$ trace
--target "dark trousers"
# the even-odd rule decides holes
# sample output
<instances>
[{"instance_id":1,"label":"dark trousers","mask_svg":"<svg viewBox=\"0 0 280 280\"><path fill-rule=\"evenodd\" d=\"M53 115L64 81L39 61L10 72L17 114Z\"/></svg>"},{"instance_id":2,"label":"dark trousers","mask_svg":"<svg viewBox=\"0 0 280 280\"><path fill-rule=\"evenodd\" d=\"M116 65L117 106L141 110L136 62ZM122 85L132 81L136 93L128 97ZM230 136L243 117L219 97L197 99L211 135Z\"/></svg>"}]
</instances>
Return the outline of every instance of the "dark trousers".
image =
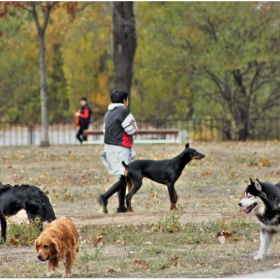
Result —
<instances>
[{"instance_id":1,"label":"dark trousers","mask_svg":"<svg viewBox=\"0 0 280 280\"><path fill-rule=\"evenodd\" d=\"M103 196L107 201L114 193L118 192L119 208L125 208L125 202L126 188L127 182L125 176L120 176L118 181L110 187L108 191L103 194Z\"/></svg>"},{"instance_id":2,"label":"dark trousers","mask_svg":"<svg viewBox=\"0 0 280 280\"><path fill-rule=\"evenodd\" d=\"M86 124L84 125L80 125L79 130L77 132L76 137L79 141L81 144L83 141L87 141L86 137L83 135L83 131L88 129L88 125L89 127L88 123L86 126Z\"/></svg>"}]
</instances>

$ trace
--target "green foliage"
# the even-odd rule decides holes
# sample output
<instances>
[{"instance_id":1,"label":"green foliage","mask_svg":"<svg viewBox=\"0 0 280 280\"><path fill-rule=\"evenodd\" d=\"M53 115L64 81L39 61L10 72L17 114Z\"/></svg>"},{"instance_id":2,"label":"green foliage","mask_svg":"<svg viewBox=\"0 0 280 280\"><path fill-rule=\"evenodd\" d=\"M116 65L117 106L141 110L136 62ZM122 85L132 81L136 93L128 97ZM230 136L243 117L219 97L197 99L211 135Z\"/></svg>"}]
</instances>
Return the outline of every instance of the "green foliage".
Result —
<instances>
[{"instance_id":1,"label":"green foliage","mask_svg":"<svg viewBox=\"0 0 280 280\"><path fill-rule=\"evenodd\" d=\"M139 29L141 45L138 49L136 60L137 69L135 77L136 85L140 85L133 109L140 114L144 108L150 112L153 118L195 117L196 116L205 117L209 116L228 119L227 127L224 132L227 137L243 140L250 134L256 119L265 114L272 114L279 106L280 97L279 90L279 39L278 6L264 4L260 7L254 2L233 2L168 2L163 5L159 3L152 3L149 10L143 5L143 10L139 13L140 20L146 20Z\"/></svg>"},{"instance_id":2,"label":"green foliage","mask_svg":"<svg viewBox=\"0 0 280 280\"><path fill-rule=\"evenodd\" d=\"M152 232L156 232L157 231L171 233L175 232L180 231L182 230L182 226L179 219L182 214L181 210L180 213L178 212L173 211L163 219L160 219L151 229Z\"/></svg>"},{"instance_id":3,"label":"green foliage","mask_svg":"<svg viewBox=\"0 0 280 280\"><path fill-rule=\"evenodd\" d=\"M63 69L63 59L61 51L61 44L57 43L53 45L53 51L49 60L52 67L50 75L50 80L48 90L48 95L49 117L50 121L60 121L68 118L72 115L69 111L69 99L67 95L67 85L66 80Z\"/></svg>"},{"instance_id":4,"label":"green foliage","mask_svg":"<svg viewBox=\"0 0 280 280\"><path fill-rule=\"evenodd\" d=\"M279 41L278 4L262 4L251 2L134 2L134 8L136 17L137 37L137 48L134 63L134 74L131 93L131 110L137 119L149 119L158 120L193 117L222 117L228 121L228 137L241 139L245 129L253 128L257 117L267 115L272 116L277 114L280 100L279 89ZM108 94L113 87L113 64L112 7L109 2L91 2L82 9L84 3L81 2L75 20L71 21L65 10L58 6L52 13L46 35L46 55L48 83L50 121L73 117L75 111L79 106L80 96L87 96L94 113L95 119L102 118L110 101ZM40 98L38 60L38 46L36 30L30 14L23 10L15 10L11 8L7 19L1 20L0 53L1 64L0 73L0 96L4 105L0 105L1 120L10 120L20 122L31 122L36 115L36 122L40 115Z\"/></svg>"},{"instance_id":5,"label":"green foliage","mask_svg":"<svg viewBox=\"0 0 280 280\"><path fill-rule=\"evenodd\" d=\"M217 234L222 231L226 231L231 233L232 237L227 239L227 243L234 243L242 241L252 242L254 238L253 234L259 231L259 226L255 223L249 223L237 220L235 221L200 222L202 223L189 222L182 224L179 220L181 214L176 214L172 213L161 219L155 224L134 226L130 225L126 226L122 226L110 225L111 226L93 225L83 226L81 230L81 236L86 240L90 241L95 244L123 244L132 245L136 248L145 244L150 244L145 251L150 255L156 255L163 251L159 245L172 246L181 246L185 244L220 244L217 238Z\"/></svg>"},{"instance_id":6,"label":"green foliage","mask_svg":"<svg viewBox=\"0 0 280 280\"><path fill-rule=\"evenodd\" d=\"M40 234L40 229L41 223L40 219L35 219L31 224L25 223L18 224L10 220L9 228L8 229L7 244L14 245L33 245L35 241Z\"/></svg>"}]
</instances>

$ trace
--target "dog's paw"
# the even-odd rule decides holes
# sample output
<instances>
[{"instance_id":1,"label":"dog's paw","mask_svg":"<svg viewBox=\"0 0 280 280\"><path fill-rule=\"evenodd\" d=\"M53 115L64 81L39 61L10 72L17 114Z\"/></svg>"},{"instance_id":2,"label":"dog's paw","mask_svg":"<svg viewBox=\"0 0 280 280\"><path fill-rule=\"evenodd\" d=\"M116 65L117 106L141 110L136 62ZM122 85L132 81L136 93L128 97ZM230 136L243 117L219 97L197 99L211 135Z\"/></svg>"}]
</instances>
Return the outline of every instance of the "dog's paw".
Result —
<instances>
[{"instance_id":1,"label":"dog's paw","mask_svg":"<svg viewBox=\"0 0 280 280\"><path fill-rule=\"evenodd\" d=\"M258 255L260 254L256 255L253 259L254 260L263 260L264 259L264 255Z\"/></svg>"},{"instance_id":2,"label":"dog's paw","mask_svg":"<svg viewBox=\"0 0 280 280\"><path fill-rule=\"evenodd\" d=\"M69 271L67 272L65 271L62 277L63 278L70 278L71 274L72 276L74 272L72 268L70 272Z\"/></svg>"},{"instance_id":3,"label":"dog's paw","mask_svg":"<svg viewBox=\"0 0 280 280\"><path fill-rule=\"evenodd\" d=\"M259 251L256 251L252 253L252 256L257 256Z\"/></svg>"},{"instance_id":4,"label":"dog's paw","mask_svg":"<svg viewBox=\"0 0 280 280\"><path fill-rule=\"evenodd\" d=\"M54 275L54 271L50 271L52 272L47 272L47 277L50 278Z\"/></svg>"}]
</instances>

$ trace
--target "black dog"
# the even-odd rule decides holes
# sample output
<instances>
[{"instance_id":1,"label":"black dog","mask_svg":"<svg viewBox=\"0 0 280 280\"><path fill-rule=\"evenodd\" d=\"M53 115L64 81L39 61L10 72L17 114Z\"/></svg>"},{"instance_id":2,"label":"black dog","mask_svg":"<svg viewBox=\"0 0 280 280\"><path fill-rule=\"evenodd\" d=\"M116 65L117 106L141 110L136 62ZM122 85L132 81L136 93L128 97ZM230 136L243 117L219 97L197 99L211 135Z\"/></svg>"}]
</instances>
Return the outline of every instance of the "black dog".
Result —
<instances>
[{"instance_id":1,"label":"black dog","mask_svg":"<svg viewBox=\"0 0 280 280\"><path fill-rule=\"evenodd\" d=\"M176 203L178 199L178 196L174 187L175 182L177 181L181 174L185 166L193 159L201 159L206 156L198 152L195 149L189 148L189 144L187 143L184 151L177 156L172 159L155 161L151 160L137 160L132 162L127 166L124 161L122 163L125 169L125 176L132 182L132 186L130 192L126 196L126 202L128 211L132 211L131 202L132 196L138 191L142 184L143 177L148 178L158 183L162 184L167 185L171 204L171 210L176 208Z\"/></svg>"},{"instance_id":2,"label":"black dog","mask_svg":"<svg viewBox=\"0 0 280 280\"><path fill-rule=\"evenodd\" d=\"M47 221L50 222L56 219L53 209L47 196L42 190L35 186L27 185L20 185L12 186L8 184L4 185L0 182L0 209L1 231L1 242L5 242L6 240L7 221L5 216L10 216L14 215L22 209L26 210L27 216L30 222L36 218L36 217L40 217L41 222Z\"/></svg>"}]
</instances>

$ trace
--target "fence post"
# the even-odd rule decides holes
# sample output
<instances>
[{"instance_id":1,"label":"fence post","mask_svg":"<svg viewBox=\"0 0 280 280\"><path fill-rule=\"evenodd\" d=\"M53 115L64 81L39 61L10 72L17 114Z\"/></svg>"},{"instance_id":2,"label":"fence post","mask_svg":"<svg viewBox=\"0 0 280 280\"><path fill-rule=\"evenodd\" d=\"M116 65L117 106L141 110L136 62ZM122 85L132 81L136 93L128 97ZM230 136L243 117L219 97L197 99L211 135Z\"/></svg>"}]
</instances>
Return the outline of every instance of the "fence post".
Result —
<instances>
[{"instance_id":1,"label":"fence post","mask_svg":"<svg viewBox=\"0 0 280 280\"><path fill-rule=\"evenodd\" d=\"M33 145L33 126L31 125L29 125L29 145Z\"/></svg>"}]
</instances>

